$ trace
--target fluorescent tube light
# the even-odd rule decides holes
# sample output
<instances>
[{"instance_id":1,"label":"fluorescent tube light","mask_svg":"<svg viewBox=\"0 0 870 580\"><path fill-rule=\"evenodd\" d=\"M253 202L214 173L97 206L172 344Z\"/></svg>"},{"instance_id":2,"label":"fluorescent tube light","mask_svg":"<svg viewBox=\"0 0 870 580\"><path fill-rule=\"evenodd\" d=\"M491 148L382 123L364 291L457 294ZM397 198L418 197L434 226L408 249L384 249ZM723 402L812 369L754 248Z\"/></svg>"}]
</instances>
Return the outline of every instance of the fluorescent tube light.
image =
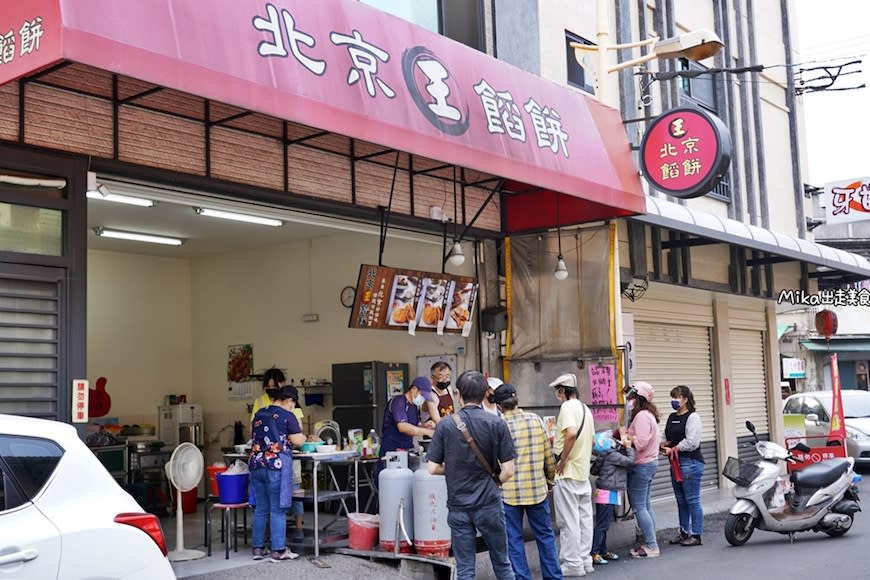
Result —
<instances>
[{"instance_id":1,"label":"fluorescent tube light","mask_svg":"<svg viewBox=\"0 0 870 580\"><path fill-rule=\"evenodd\" d=\"M250 215L226 211L205 208L193 207L194 211L199 215L243 222L269 226L276 227L284 225L281 220Z\"/></svg>"},{"instance_id":2,"label":"fluorescent tube light","mask_svg":"<svg viewBox=\"0 0 870 580\"><path fill-rule=\"evenodd\" d=\"M102 237L159 244L175 246L180 246L183 242L181 239L163 236L115 230L98 227L93 229L97 236Z\"/></svg>"},{"instance_id":3,"label":"fluorescent tube light","mask_svg":"<svg viewBox=\"0 0 870 580\"><path fill-rule=\"evenodd\" d=\"M105 185L99 185L94 189L88 190L86 194L87 198L114 202L142 207L152 207L156 204L153 200L117 194L112 193Z\"/></svg>"}]
</instances>

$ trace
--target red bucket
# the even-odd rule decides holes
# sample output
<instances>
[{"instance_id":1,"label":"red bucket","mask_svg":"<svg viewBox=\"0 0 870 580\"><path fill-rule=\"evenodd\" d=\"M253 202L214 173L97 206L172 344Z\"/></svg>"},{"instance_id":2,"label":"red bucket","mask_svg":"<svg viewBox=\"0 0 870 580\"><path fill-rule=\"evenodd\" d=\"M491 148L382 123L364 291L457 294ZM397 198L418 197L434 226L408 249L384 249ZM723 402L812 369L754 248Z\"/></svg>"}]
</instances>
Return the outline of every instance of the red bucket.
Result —
<instances>
[{"instance_id":1,"label":"red bucket","mask_svg":"<svg viewBox=\"0 0 870 580\"><path fill-rule=\"evenodd\" d=\"M217 466L208 466L207 469L209 478L210 486L210 494L214 496L219 496L219 490L217 480L217 474L220 473L225 472L227 468L225 465L221 465Z\"/></svg>"},{"instance_id":2,"label":"red bucket","mask_svg":"<svg viewBox=\"0 0 870 580\"><path fill-rule=\"evenodd\" d=\"M348 542L349 548L362 551L369 551L373 550L378 538L379 532L379 516L365 513L350 513L348 516L348 533L349 537Z\"/></svg>"}]
</instances>

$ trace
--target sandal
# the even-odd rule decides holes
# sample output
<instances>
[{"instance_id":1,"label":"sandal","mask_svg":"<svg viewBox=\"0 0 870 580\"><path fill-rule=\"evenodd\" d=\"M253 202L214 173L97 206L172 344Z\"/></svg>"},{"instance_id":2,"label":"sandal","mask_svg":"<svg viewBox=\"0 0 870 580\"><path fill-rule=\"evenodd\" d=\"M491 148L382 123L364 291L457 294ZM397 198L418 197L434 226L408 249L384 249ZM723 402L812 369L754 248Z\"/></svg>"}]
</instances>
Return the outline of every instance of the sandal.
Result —
<instances>
[{"instance_id":1,"label":"sandal","mask_svg":"<svg viewBox=\"0 0 870 580\"><path fill-rule=\"evenodd\" d=\"M642 545L630 551L630 554L635 558L652 558L660 556L660 549L652 550Z\"/></svg>"},{"instance_id":2,"label":"sandal","mask_svg":"<svg viewBox=\"0 0 870 580\"><path fill-rule=\"evenodd\" d=\"M608 559L599 554L592 554L592 561L593 565L604 565L608 564Z\"/></svg>"},{"instance_id":3,"label":"sandal","mask_svg":"<svg viewBox=\"0 0 870 580\"><path fill-rule=\"evenodd\" d=\"M603 558L609 561L614 561L619 560L619 556L615 553L608 551L602 555Z\"/></svg>"}]
</instances>

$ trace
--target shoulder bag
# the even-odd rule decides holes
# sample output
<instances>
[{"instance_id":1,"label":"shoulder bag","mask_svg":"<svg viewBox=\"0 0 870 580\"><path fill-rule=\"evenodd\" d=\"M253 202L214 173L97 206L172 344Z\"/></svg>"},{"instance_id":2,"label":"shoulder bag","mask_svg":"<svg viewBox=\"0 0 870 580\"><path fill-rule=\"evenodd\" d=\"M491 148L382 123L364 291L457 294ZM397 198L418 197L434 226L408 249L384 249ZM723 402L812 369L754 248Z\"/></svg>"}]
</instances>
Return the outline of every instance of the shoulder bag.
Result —
<instances>
[{"instance_id":1,"label":"shoulder bag","mask_svg":"<svg viewBox=\"0 0 870 580\"><path fill-rule=\"evenodd\" d=\"M499 479L499 473L496 472L485 458L468 429L464 421L459 417L459 413L457 411L451 416L457 428L473 451L477 458L488 474L499 487L501 483Z\"/></svg>"}]
</instances>

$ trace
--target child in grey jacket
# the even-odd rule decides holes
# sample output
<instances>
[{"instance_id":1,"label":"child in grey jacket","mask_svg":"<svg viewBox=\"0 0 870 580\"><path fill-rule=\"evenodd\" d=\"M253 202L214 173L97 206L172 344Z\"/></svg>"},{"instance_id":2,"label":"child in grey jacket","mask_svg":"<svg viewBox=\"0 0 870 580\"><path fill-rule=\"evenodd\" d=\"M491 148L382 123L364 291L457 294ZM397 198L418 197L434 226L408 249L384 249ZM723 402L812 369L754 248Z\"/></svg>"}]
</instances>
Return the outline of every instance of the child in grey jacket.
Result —
<instances>
[{"instance_id":1,"label":"child in grey jacket","mask_svg":"<svg viewBox=\"0 0 870 580\"><path fill-rule=\"evenodd\" d=\"M592 555L593 565L603 565L612 560L618 560L618 556L606 548L606 536L613 519L615 506L620 504L620 491L626 490L627 480L627 470L633 468L635 455L630 434L626 433L621 440L613 438L611 432L600 432L595 435L593 450L595 457L590 473L597 476L596 489L593 497L596 508L595 525L593 534Z\"/></svg>"}]
</instances>

